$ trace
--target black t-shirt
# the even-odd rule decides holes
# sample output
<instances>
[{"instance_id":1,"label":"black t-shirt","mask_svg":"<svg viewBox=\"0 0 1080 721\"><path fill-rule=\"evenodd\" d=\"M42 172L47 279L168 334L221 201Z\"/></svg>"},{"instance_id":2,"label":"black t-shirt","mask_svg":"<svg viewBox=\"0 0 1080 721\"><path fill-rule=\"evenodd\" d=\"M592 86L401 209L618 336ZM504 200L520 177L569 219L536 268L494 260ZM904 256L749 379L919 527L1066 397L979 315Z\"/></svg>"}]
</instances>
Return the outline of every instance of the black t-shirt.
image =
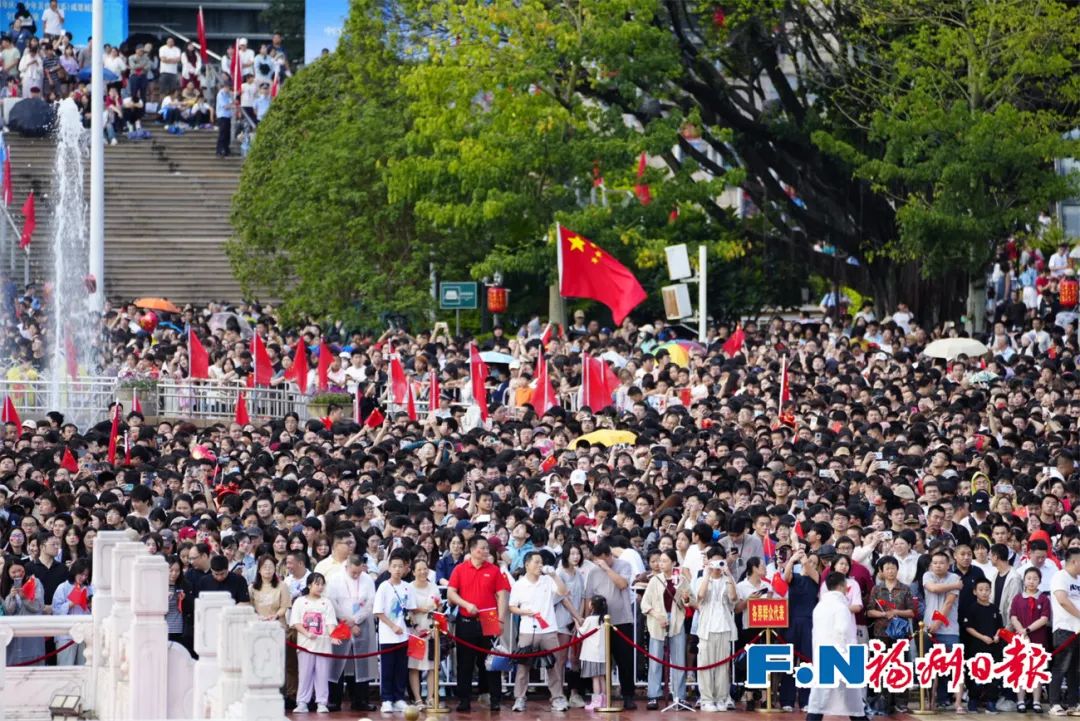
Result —
<instances>
[{"instance_id":1,"label":"black t-shirt","mask_svg":"<svg viewBox=\"0 0 1080 721\"><path fill-rule=\"evenodd\" d=\"M973 629L981 634L993 638L999 629L1004 628L1000 612L997 606L992 604L984 606L975 601L967 607L967 613L960 618L961 629ZM1000 644L989 645L965 632L961 637L961 641L965 646L967 650L966 656L970 657L974 653L994 650L995 645L1000 648Z\"/></svg>"},{"instance_id":2,"label":"black t-shirt","mask_svg":"<svg viewBox=\"0 0 1080 721\"><path fill-rule=\"evenodd\" d=\"M245 580L240 576L234 573L228 573L223 581L219 581L209 574L204 577L196 588L196 597L203 592L211 592L224 591L230 593L236 603L245 603L250 602L248 586Z\"/></svg>"},{"instance_id":3,"label":"black t-shirt","mask_svg":"<svg viewBox=\"0 0 1080 721\"><path fill-rule=\"evenodd\" d=\"M31 574L35 576L42 583L44 595L44 604L51 605L54 593L59 586L67 580L68 576L68 570L65 564L58 561L54 561L51 567L46 568L41 562L34 562L29 569Z\"/></svg>"}]
</instances>

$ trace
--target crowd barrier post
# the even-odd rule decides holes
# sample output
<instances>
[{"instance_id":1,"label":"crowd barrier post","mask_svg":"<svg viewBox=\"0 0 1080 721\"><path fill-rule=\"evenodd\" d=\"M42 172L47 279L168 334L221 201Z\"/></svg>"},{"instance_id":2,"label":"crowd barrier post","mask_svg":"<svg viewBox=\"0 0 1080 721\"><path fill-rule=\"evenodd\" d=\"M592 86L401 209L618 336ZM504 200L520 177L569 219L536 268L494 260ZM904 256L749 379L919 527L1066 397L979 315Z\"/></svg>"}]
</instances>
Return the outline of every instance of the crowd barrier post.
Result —
<instances>
[{"instance_id":1,"label":"crowd barrier post","mask_svg":"<svg viewBox=\"0 0 1080 721\"><path fill-rule=\"evenodd\" d=\"M605 706L596 710L601 713L618 713L624 710L620 707L614 707L612 696L613 691L612 672L613 661L612 654L612 627L610 615L605 615L604 620L605 654Z\"/></svg>"},{"instance_id":2,"label":"crowd barrier post","mask_svg":"<svg viewBox=\"0 0 1080 721\"><path fill-rule=\"evenodd\" d=\"M759 713L774 713L780 710L772 707L772 677L770 674L764 693L765 707L757 709ZM766 628L764 632L765 634L765 644L768 645L772 643L772 638L773 632L772 628Z\"/></svg>"},{"instance_id":3,"label":"crowd barrier post","mask_svg":"<svg viewBox=\"0 0 1080 721\"><path fill-rule=\"evenodd\" d=\"M434 648L433 652L433 667L429 681L429 700L426 712L430 714L444 714L449 713L449 708L443 704L440 691L441 651L441 630L437 622L432 627Z\"/></svg>"},{"instance_id":4,"label":"crowd barrier post","mask_svg":"<svg viewBox=\"0 0 1080 721\"><path fill-rule=\"evenodd\" d=\"M919 688L919 708L911 712L915 715L931 715L935 712L928 708L926 698L926 690L920 683ZM918 653L917 658L923 657L925 650L925 622L920 622L918 626Z\"/></svg>"}]
</instances>

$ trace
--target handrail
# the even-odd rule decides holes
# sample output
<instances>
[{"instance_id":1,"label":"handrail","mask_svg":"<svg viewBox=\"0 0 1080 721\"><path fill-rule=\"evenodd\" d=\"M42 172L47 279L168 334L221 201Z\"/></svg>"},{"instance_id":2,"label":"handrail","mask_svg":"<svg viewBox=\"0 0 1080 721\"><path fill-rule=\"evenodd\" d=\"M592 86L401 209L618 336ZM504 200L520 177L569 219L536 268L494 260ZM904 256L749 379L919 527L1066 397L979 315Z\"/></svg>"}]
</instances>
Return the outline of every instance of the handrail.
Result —
<instances>
[{"instance_id":1,"label":"handrail","mask_svg":"<svg viewBox=\"0 0 1080 721\"><path fill-rule=\"evenodd\" d=\"M186 43L194 43L197 47L201 48L201 45L196 41L194 41L178 32L163 24L159 24L158 27L159 27L168 33ZM206 53L220 63L222 59L221 55L215 53L207 48Z\"/></svg>"},{"instance_id":2,"label":"handrail","mask_svg":"<svg viewBox=\"0 0 1080 721\"><path fill-rule=\"evenodd\" d=\"M93 615L88 614L84 615L66 615L60 616L46 615L6 616L0 617L0 629L10 629L15 637L68 635L74 626L89 626L93 624Z\"/></svg>"}]
</instances>

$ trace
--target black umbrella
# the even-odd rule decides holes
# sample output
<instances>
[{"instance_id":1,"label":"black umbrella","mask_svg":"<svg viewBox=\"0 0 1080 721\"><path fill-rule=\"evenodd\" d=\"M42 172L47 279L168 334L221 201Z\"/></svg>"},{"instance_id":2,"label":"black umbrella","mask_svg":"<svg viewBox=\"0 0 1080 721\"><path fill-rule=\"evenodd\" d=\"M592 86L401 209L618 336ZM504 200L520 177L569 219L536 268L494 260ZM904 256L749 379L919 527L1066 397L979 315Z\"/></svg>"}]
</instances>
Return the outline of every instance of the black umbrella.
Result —
<instances>
[{"instance_id":1,"label":"black umbrella","mask_svg":"<svg viewBox=\"0 0 1080 721\"><path fill-rule=\"evenodd\" d=\"M26 98L15 104L8 114L8 126L24 136L33 137L47 136L54 124L55 116L53 108L44 100L40 98Z\"/></svg>"}]
</instances>

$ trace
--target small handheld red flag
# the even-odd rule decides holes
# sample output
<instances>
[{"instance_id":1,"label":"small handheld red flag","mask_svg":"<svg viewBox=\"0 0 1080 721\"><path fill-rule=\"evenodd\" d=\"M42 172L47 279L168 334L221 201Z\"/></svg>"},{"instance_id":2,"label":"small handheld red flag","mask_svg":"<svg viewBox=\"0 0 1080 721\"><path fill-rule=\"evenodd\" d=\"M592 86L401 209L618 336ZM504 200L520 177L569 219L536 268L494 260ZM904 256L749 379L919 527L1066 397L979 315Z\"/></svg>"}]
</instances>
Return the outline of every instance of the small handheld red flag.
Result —
<instances>
[{"instance_id":1,"label":"small handheld red flag","mask_svg":"<svg viewBox=\"0 0 1080 721\"><path fill-rule=\"evenodd\" d=\"M120 403L114 403L112 416L107 459L109 464L115 466L116 462L117 445L119 436L120 418Z\"/></svg>"},{"instance_id":2,"label":"small handheld red flag","mask_svg":"<svg viewBox=\"0 0 1080 721\"><path fill-rule=\"evenodd\" d=\"M469 362L471 390L474 402L478 404L482 421L487 421L489 413L485 383L489 373L488 367L481 357L477 345L473 342L470 347L470 358Z\"/></svg>"},{"instance_id":3,"label":"small handheld red flag","mask_svg":"<svg viewBox=\"0 0 1080 721\"><path fill-rule=\"evenodd\" d=\"M483 636L499 636L503 629L498 616L498 612L496 608L490 608L486 609L481 609L478 614L481 626Z\"/></svg>"},{"instance_id":4,"label":"small handheld red flag","mask_svg":"<svg viewBox=\"0 0 1080 721\"><path fill-rule=\"evenodd\" d=\"M337 640L348 640L351 636L351 631L348 626L343 620L330 632L330 638Z\"/></svg>"},{"instance_id":5,"label":"small handheld red flag","mask_svg":"<svg viewBox=\"0 0 1080 721\"><path fill-rule=\"evenodd\" d=\"M408 657L418 660L424 660L427 656L427 644L426 640L416 635L410 634L408 638L407 653Z\"/></svg>"},{"instance_id":6,"label":"small handheld red flag","mask_svg":"<svg viewBox=\"0 0 1080 721\"><path fill-rule=\"evenodd\" d=\"M22 208L22 213L25 218L20 240L20 249L24 249L28 247L31 241L33 233L36 227L36 212L35 207L34 192L31 190Z\"/></svg>"},{"instance_id":7,"label":"small handheld red flag","mask_svg":"<svg viewBox=\"0 0 1080 721\"><path fill-rule=\"evenodd\" d=\"M34 598L36 593L36 577L30 576L25 579L20 591L20 595L26 600L31 602Z\"/></svg>"},{"instance_id":8,"label":"small handheld red flag","mask_svg":"<svg viewBox=\"0 0 1080 721\"><path fill-rule=\"evenodd\" d=\"M399 356L395 354L390 358L390 383L393 402L396 404L404 404L406 401L407 389L409 383Z\"/></svg>"},{"instance_id":9,"label":"small handheld red flag","mask_svg":"<svg viewBox=\"0 0 1080 721\"><path fill-rule=\"evenodd\" d=\"M278 73L275 72L273 77L271 86L270 91L270 96L272 99L277 97L279 90L279 80Z\"/></svg>"},{"instance_id":10,"label":"small handheld red flag","mask_svg":"<svg viewBox=\"0 0 1080 721\"><path fill-rule=\"evenodd\" d=\"M333 361L333 354L324 339L320 341L318 364L317 368L318 388L319 392L325 392L329 386L329 380L328 376L331 365Z\"/></svg>"},{"instance_id":11,"label":"small handheld red flag","mask_svg":"<svg viewBox=\"0 0 1080 721\"><path fill-rule=\"evenodd\" d=\"M89 611L89 597L87 588L81 585L77 585L72 588L67 597L69 602L73 605L81 608L85 611Z\"/></svg>"},{"instance_id":12,"label":"small handheld red flag","mask_svg":"<svg viewBox=\"0 0 1080 721\"><path fill-rule=\"evenodd\" d=\"M1011 643L1016 636L1016 633L1010 630L1002 628L997 631L997 636L1004 640L1007 643Z\"/></svg>"},{"instance_id":13,"label":"small handheld red flag","mask_svg":"<svg viewBox=\"0 0 1080 721\"><path fill-rule=\"evenodd\" d=\"M550 455L541 462L540 468L542 472L548 472L557 465L557 460L554 455Z\"/></svg>"},{"instance_id":14,"label":"small handheld red flag","mask_svg":"<svg viewBox=\"0 0 1080 721\"><path fill-rule=\"evenodd\" d=\"M439 612L434 612L432 616L435 624L441 633L449 633L449 628L447 616L443 613Z\"/></svg>"},{"instance_id":15,"label":"small handheld red flag","mask_svg":"<svg viewBox=\"0 0 1080 721\"><path fill-rule=\"evenodd\" d=\"M722 350L729 358L733 357L743 346L745 342L745 334L741 325L736 325L736 329L723 345Z\"/></svg>"},{"instance_id":16,"label":"small handheld red flag","mask_svg":"<svg viewBox=\"0 0 1080 721\"><path fill-rule=\"evenodd\" d=\"M193 330L189 327L188 332L189 374L191 379L209 379L209 356L207 351Z\"/></svg>"},{"instance_id":17,"label":"small handheld red flag","mask_svg":"<svg viewBox=\"0 0 1080 721\"><path fill-rule=\"evenodd\" d=\"M69 447L65 447L60 466L73 474L77 474L79 470L77 462Z\"/></svg>"},{"instance_id":18,"label":"small handheld red flag","mask_svg":"<svg viewBox=\"0 0 1080 721\"><path fill-rule=\"evenodd\" d=\"M243 390L239 390L236 404L234 421L241 426L247 426L250 422L250 418L247 407L245 395Z\"/></svg>"},{"instance_id":19,"label":"small handheld red flag","mask_svg":"<svg viewBox=\"0 0 1080 721\"><path fill-rule=\"evenodd\" d=\"M773 590L777 595L782 597L786 595L789 589L789 585L780 573L775 573L770 580L770 584Z\"/></svg>"},{"instance_id":20,"label":"small handheld red flag","mask_svg":"<svg viewBox=\"0 0 1080 721\"><path fill-rule=\"evenodd\" d=\"M557 405L554 387L549 377L547 365L542 348L538 352L535 377L536 387L532 397L532 404L535 411L538 415L542 416L551 408Z\"/></svg>"},{"instance_id":21,"label":"small handheld red flag","mask_svg":"<svg viewBox=\"0 0 1080 721\"><path fill-rule=\"evenodd\" d=\"M939 611L934 611L932 615L932 621L941 622L945 627L949 627L950 623L947 617Z\"/></svg>"},{"instance_id":22,"label":"small handheld red flag","mask_svg":"<svg viewBox=\"0 0 1080 721\"><path fill-rule=\"evenodd\" d=\"M379 408L375 407L364 422L364 426L375 429L382 425L385 421L385 417Z\"/></svg>"},{"instance_id":23,"label":"small handheld red flag","mask_svg":"<svg viewBox=\"0 0 1080 721\"><path fill-rule=\"evenodd\" d=\"M2 418L0 418L4 424L10 423L15 425L20 430L17 432L21 432L21 420L19 415L10 396L5 396Z\"/></svg>"},{"instance_id":24,"label":"small handheld red flag","mask_svg":"<svg viewBox=\"0 0 1080 721\"><path fill-rule=\"evenodd\" d=\"M418 421L418 415L415 404L414 392L412 383L407 383L407 404L406 409L408 417L410 421Z\"/></svg>"},{"instance_id":25,"label":"small handheld red flag","mask_svg":"<svg viewBox=\"0 0 1080 721\"><path fill-rule=\"evenodd\" d=\"M542 616L538 615L533 617L533 619L541 631L549 628L550 625Z\"/></svg>"}]
</instances>

